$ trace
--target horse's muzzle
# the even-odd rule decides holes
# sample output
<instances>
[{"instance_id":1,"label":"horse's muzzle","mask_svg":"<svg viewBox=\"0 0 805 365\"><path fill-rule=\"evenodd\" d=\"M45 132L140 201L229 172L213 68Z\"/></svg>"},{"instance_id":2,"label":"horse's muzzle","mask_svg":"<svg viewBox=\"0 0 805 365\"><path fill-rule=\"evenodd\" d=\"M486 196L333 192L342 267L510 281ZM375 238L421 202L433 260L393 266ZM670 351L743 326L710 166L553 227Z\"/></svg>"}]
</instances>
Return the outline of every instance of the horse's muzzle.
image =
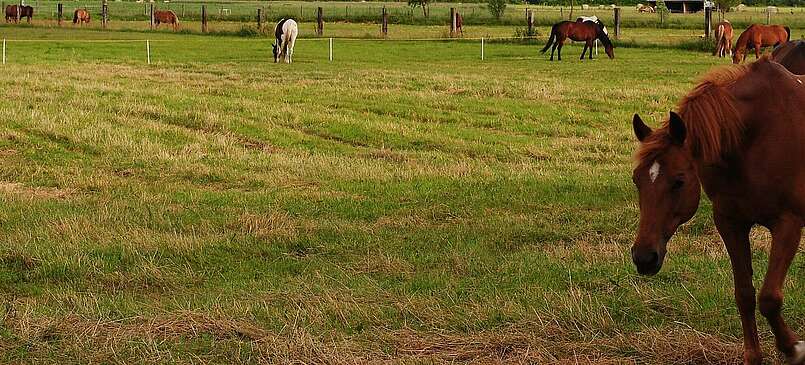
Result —
<instances>
[{"instance_id":1,"label":"horse's muzzle","mask_svg":"<svg viewBox=\"0 0 805 365\"><path fill-rule=\"evenodd\" d=\"M650 276L657 274L660 270L662 266L664 258L664 254L659 253L656 249L651 249L632 247L632 260L636 267L639 274Z\"/></svg>"}]
</instances>

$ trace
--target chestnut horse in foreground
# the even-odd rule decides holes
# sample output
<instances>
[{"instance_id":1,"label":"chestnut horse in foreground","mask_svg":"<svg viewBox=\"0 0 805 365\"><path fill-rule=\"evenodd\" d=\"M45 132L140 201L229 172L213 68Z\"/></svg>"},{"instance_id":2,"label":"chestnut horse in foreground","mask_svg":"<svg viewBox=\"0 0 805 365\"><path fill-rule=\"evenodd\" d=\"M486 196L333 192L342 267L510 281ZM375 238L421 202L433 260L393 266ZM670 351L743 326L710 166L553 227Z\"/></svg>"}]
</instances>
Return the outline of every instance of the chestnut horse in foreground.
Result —
<instances>
[{"instance_id":1,"label":"chestnut horse in foreground","mask_svg":"<svg viewBox=\"0 0 805 365\"><path fill-rule=\"evenodd\" d=\"M750 65L722 69L711 73L678 104L679 114L673 112L661 128L652 131L636 114L633 120L634 133L640 142L633 177L639 196L640 220L637 235L631 253L638 272L644 275L655 275L663 264L667 243L680 225L688 221L695 213L699 204L701 185L712 202L714 222L730 257L734 281L734 294L743 327L745 364L761 364L761 354L755 316L756 303L749 233L754 224L770 229L772 239L766 276L759 293L758 307L775 335L777 347L792 364L805 364L805 345L785 322L782 316L784 279L798 249L805 218L805 107L805 87L803 77L792 74L779 64L765 57Z\"/></svg>"},{"instance_id":2,"label":"chestnut horse in foreground","mask_svg":"<svg viewBox=\"0 0 805 365\"><path fill-rule=\"evenodd\" d=\"M726 20L716 24L715 38L718 43L714 52L713 51L713 56L723 57L727 56L732 58L732 50L733 28L730 22Z\"/></svg>"},{"instance_id":3,"label":"chestnut horse in foreground","mask_svg":"<svg viewBox=\"0 0 805 365\"><path fill-rule=\"evenodd\" d=\"M163 23L172 25L173 30L176 31L179 25L179 21L177 15L173 11L169 10L160 10L158 11L154 11L154 23L157 28Z\"/></svg>"},{"instance_id":4,"label":"chestnut horse in foreground","mask_svg":"<svg viewBox=\"0 0 805 365\"><path fill-rule=\"evenodd\" d=\"M602 25L591 21L564 21L553 25L550 36L546 45L540 52L544 54L552 45L552 51L550 60L553 61L554 51L558 48L558 60L561 60L561 51L564 43L568 38L574 41L584 41L585 43L580 59L584 60L584 56L588 49L590 50L589 59L592 59L593 42L597 39L601 41L604 46L606 52L610 59L614 58L613 45L604 30Z\"/></svg>"},{"instance_id":5,"label":"chestnut horse in foreground","mask_svg":"<svg viewBox=\"0 0 805 365\"><path fill-rule=\"evenodd\" d=\"M776 62L781 64L794 74L801 75L805 75L805 40L799 40L785 43L776 48L773 52L771 58Z\"/></svg>"},{"instance_id":6,"label":"chestnut horse in foreground","mask_svg":"<svg viewBox=\"0 0 805 365\"><path fill-rule=\"evenodd\" d=\"M91 19L90 14L86 9L76 9L74 12L73 22L74 26L76 24L83 25L84 23L89 24Z\"/></svg>"},{"instance_id":7,"label":"chestnut horse in foreground","mask_svg":"<svg viewBox=\"0 0 805 365\"><path fill-rule=\"evenodd\" d=\"M786 42L790 40L790 28L778 25L768 25L752 24L739 37L735 46L735 52L733 56L733 63L738 64L744 61L748 50L754 48L756 59L760 58L762 47L775 46Z\"/></svg>"}]
</instances>

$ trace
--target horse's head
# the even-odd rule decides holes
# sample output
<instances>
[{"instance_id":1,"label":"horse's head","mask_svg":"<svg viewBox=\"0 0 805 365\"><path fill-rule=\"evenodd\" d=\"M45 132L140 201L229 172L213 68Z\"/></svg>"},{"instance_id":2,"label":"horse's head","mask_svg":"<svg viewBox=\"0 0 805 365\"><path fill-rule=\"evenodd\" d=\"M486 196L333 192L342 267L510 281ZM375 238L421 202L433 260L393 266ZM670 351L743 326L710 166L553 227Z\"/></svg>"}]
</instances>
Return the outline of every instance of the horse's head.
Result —
<instances>
[{"instance_id":1,"label":"horse's head","mask_svg":"<svg viewBox=\"0 0 805 365\"><path fill-rule=\"evenodd\" d=\"M598 32L597 36L601 41L604 47L606 53L610 59L614 59L614 46L608 36L604 31L602 26L598 26Z\"/></svg>"},{"instance_id":2,"label":"horse's head","mask_svg":"<svg viewBox=\"0 0 805 365\"><path fill-rule=\"evenodd\" d=\"M278 43L273 43L272 46L272 50L274 58L274 63L278 63L279 61L279 48L277 44Z\"/></svg>"},{"instance_id":3,"label":"horse's head","mask_svg":"<svg viewBox=\"0 0 805 365\"><path fill-rule=\"evenodd\" d=\"M638 190L640 213L639 227L635 241L631 249L632 259L639 273L645 275L653 275L660 271L665 256L667 243L680 225L691 219L697 210L700 196L700 185L695 170L691 153L684 146L686 128L681 118L672 111L667 127L656 131L645 125L636 113L633 120L634 133L641 144L638 154L637 168L633 170L633 181Z\"/></svg>"},{"instance_id":4,"label":"horse's head","mask_svg":"<svg viewBox=\"0 0 805 365\"><path fill-rule=\"evenodd\" d=\"M743 60L745 58L745 54L746 50L736 49L735 49L733 54L733 58L732 60L733 64L740 64Z\"/></svg>"}]
</instances>

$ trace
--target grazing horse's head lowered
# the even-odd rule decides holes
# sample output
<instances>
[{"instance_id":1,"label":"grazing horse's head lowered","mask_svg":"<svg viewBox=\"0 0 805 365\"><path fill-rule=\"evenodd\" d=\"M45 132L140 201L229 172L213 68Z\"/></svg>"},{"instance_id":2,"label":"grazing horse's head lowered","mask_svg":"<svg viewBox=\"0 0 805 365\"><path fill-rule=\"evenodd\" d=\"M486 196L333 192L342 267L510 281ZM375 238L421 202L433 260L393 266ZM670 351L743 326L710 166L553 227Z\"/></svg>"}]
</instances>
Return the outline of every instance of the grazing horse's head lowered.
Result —
<instances>
[{"instance_id":1,"label":"grazing horse's head lowered","mask_svg":"<svg viewBox=\"0 0 805 365\"><path fill-rule=\"evenodd\" d=\"M700 196L700 184L694 168L693 157L684 147L686 132L685 125L679 115L671 111L667 126L667 133L654 133L636 113L633 119L634 134L641 143L638 166L634 169L632 179L639 193L640 221L637 236L631 250L633 261L639 273L645 275L654 275L661 269L666 252L666 245L679 226L692 218L698 208Z\"/></svg>"}]
</instances>

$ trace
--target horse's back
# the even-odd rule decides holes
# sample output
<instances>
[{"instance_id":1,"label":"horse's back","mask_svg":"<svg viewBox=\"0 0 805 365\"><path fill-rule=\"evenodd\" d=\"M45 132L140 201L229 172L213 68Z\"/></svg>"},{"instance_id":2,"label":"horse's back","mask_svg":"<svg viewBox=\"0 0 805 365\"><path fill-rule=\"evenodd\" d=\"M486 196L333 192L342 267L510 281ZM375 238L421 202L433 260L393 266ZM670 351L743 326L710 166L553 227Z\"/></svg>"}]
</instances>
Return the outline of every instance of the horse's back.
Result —
<instances>
[{"instance_id":1,"label":"horse's back","mask_svg":"<svg viewBox=\"0 0 805 365\"><path fill-rule=\"evenodd\" d=\"M775 49L772 54L772 59L782 65L791 72L798 75L805 75L805 41L800 40L785 43Z\"/></svg>"}]
</instances>

